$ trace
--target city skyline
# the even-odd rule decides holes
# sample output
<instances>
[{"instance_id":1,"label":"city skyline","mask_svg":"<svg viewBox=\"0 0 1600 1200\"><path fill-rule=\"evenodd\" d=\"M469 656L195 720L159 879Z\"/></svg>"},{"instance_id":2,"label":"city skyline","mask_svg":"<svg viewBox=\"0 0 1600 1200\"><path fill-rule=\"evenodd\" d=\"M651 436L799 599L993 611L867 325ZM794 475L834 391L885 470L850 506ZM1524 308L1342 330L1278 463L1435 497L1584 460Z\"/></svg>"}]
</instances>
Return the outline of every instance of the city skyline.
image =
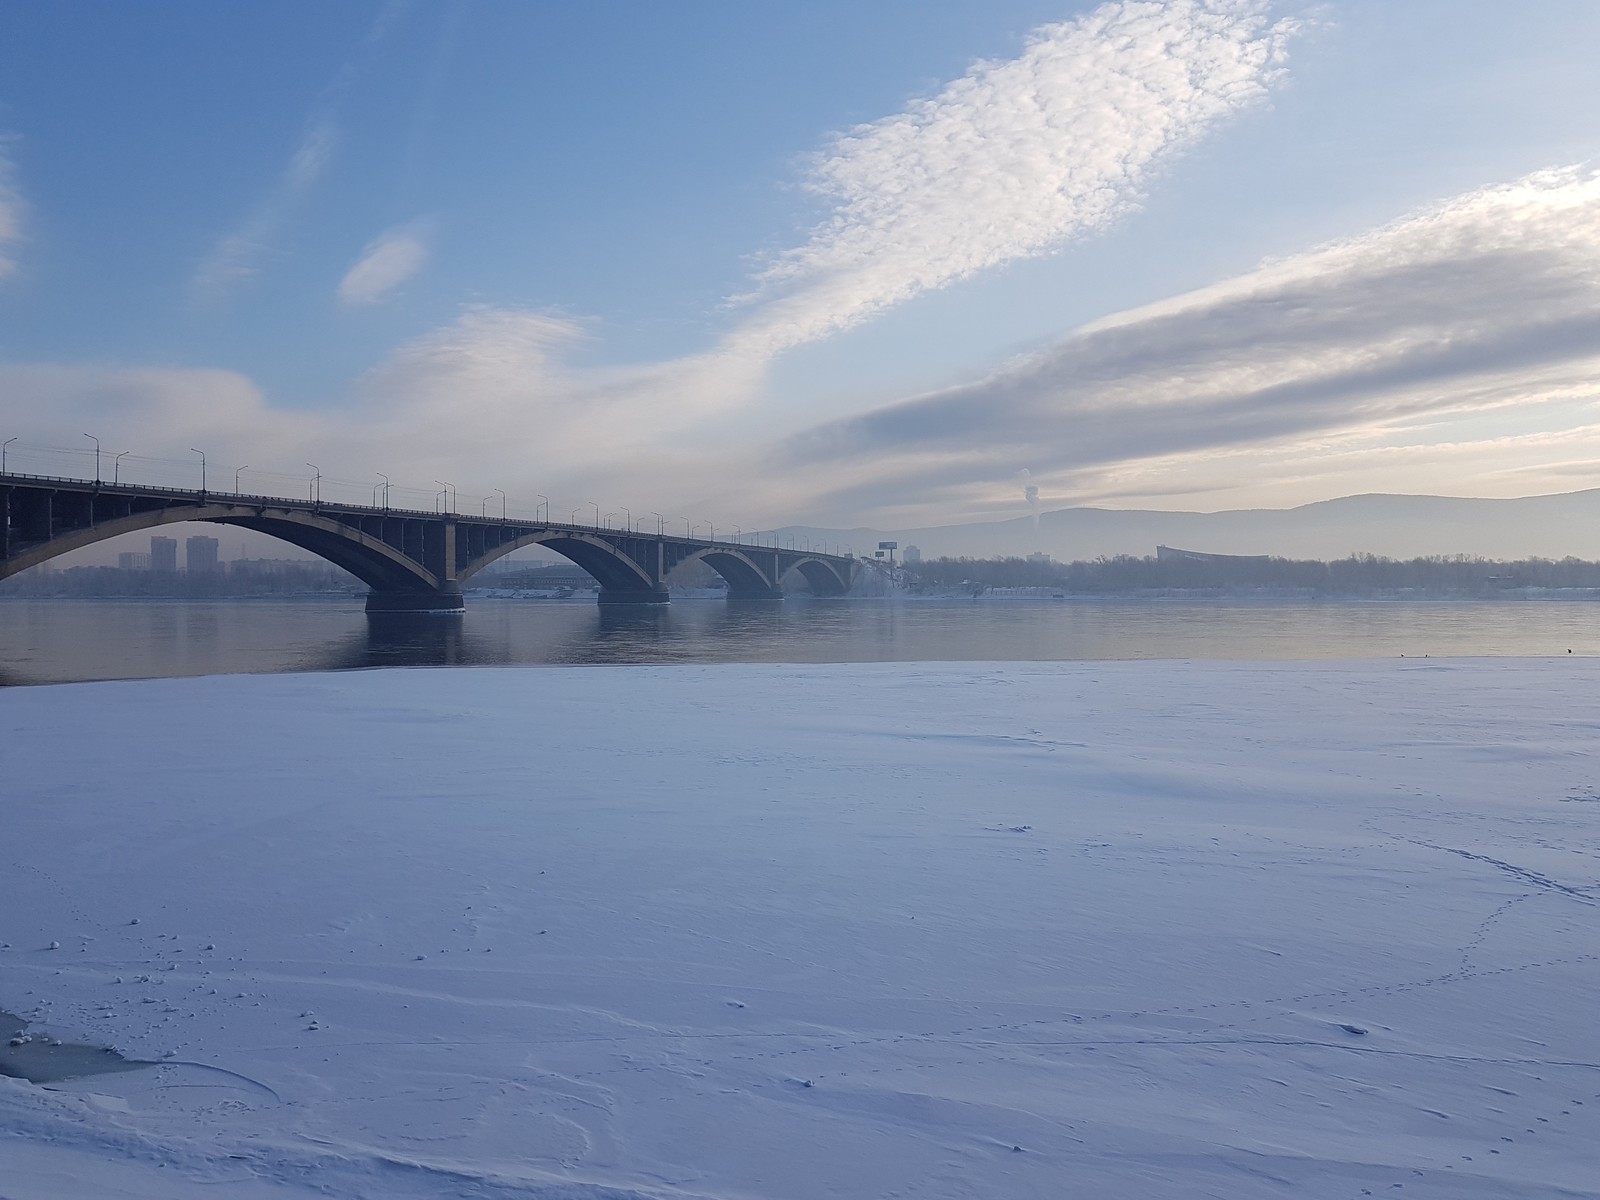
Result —
<instances>
[{"instance_id":1,"label":"city skyline","mask_svg":"<svg viewBox=\"0 0 1600 1200\"><path fill-rule=\"evenodd\" d=\"M1510 11L1485 4L1191 0L1094 4L1009 0L983 9L952 3L768 10L284 4L270 9L12 7L0 60L0 409L21 470L86 459L85 431L150 481L193 486L198 452L230 486L238 475L338 487L458 485L461 493L682 511L721 522L902 528L1024 515L1031 486L1043 505L1214 510L1295 504L1369 491L1508 496L1575 490L1600 482L1592 374L1600 351L1600 148L1586 48L1600 32L1600 10L1545 0Z\"/></svg>"}]
</instances>

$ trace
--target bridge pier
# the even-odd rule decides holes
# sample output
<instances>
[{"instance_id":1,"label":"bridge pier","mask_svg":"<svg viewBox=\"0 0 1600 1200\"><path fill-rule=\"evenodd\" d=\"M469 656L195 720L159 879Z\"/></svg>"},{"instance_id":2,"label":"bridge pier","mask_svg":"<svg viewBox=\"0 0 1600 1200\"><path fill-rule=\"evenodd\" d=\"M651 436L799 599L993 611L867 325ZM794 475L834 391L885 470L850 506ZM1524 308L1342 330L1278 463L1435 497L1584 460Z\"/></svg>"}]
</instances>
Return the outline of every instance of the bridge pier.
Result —
<instances>
[{"instance_id":1,"label":"bridge pier","mask_svg":"<svg viewBox=\"0 0 1600 1200\"><path fill-rule=\"evenodd\" d=\"M445 589L434 591L385 591L373 590L367 595L366 610L367 614L422 613L456 614L464 612L464 599L460 587L451 590Z\"/></svg>"}]
</instances>

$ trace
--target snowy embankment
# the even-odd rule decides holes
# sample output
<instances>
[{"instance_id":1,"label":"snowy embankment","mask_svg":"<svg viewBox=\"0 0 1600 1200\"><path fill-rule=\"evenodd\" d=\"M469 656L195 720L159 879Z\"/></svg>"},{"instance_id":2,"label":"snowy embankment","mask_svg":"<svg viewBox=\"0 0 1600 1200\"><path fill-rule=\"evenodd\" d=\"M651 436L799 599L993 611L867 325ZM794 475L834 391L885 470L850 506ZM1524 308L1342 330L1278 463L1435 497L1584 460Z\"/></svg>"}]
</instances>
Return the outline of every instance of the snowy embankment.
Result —
<instances>
[{"instance_id":1,"label":"snowy embankment","mask_svg":"<svg viewBox=\"0 0 1600 1200\"><path fill-rule=\"evenodd\" d=\"M1031 664L404 671L80 685L0 691L5 833L0 855L0 1004L56 1036L99 1040L166 1066L42 1087L0 1078L0 1196L35 1197L559 1197L565 1200L714 1197L1563 1197L1600 1195L1600 663L1566 660L1336 664Z\"/></svg>"}]
</instances>

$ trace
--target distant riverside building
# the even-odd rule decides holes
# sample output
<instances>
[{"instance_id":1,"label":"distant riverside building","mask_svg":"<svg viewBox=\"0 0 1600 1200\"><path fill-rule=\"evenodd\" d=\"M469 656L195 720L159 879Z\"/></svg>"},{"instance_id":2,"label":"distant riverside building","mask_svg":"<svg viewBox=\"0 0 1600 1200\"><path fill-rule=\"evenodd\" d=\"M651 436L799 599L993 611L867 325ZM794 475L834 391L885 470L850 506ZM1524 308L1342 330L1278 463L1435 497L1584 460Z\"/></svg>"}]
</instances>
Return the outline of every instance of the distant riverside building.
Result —
<instances>
[{"instance_id":1,"label":"distant riverside building","mask_svg":"<svg viewBox=\"0 0 1600 1200\"><path fill-rule=\"evenodd\" d=\"M916 565L922 563L922 556L919 546L909 544L904 548L903 557L903 562L907 565Z\"/></svg>"},{"instance_id":2,"label":"distant riverside building","mask_svg":"<svg viewBox=\"0 0 1600 1200\"><path fill-rule=\"evenodd\" d=\"M1043 552L1036 552L1027 556L1027 561L1034 564L1047 565L1053 561L1049 555Z\"/></svg>"},{"instance_id":3,"label":"distant riverside building","mask_svg":"<svg viewBox=\"0 0 1600 1200\"><path fill-rule=\"evenodd\" d=\"M151 565L151 555L143 552L120 552L118 556L118 568L125 571L134 570L149 570Z\"/></svg>"},{"instance_id":4,"label":"distant riverside building","mask_svg":"<svg viewBox=\"0 0 1600 1200\"><path fill-rule=\"evenodd\" d=\"M186 542L186 564L188 573L215 573L219 567L218 549L219 545L218 539L204 535L190 536Z\"/></svg>"},{"instance_id":5,"label":"distant riverside building","mask_svg":"<svg viewBox=\"0 0 1600 1200\"><path fill-rule=\"evenodd\" d=\"M177 539L161 536L153 536L150 541L149 565L151 570L158 572L166 572L177 573Z\"/></svg>"}]
</instances>

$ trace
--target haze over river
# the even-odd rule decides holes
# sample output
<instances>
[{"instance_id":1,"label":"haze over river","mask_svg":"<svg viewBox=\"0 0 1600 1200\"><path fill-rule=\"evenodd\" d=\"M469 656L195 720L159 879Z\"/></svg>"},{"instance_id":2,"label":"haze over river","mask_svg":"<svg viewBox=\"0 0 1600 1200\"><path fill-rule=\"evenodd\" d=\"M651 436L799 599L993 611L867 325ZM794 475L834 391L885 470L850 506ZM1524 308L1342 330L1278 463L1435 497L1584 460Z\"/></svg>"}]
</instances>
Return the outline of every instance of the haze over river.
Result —
<instances>
[{"instance_id":1,"label":"haze over river","mask_svg":"<svg viewBox=\"0 0 1600 1200\"><path fill-rule=\"evenodd\" d=\"M336 670L383 666L641 663L1192 659L1353 659L1407 656L1532 656L1600 653L1600 604L1593 602L1101 602L1006 600L791 600L770 604L730 604L721 600L680 600L662 608L602 609L589 597L558 602L471 598L464 617L367 618L357 597L278 600L183 601L46 599L0 601L0 685L215 674Z\"/></svg>"}]
</instances>

